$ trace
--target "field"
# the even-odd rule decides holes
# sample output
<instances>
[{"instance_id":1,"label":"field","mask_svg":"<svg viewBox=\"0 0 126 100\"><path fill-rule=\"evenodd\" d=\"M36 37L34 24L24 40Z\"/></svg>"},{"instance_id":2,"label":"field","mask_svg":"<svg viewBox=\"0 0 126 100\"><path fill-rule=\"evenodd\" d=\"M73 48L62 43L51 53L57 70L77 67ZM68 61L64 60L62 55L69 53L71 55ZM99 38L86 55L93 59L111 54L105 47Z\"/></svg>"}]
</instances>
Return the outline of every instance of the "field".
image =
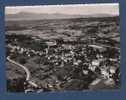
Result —
<instances>
[{"instance_id":1,"label":"field","mask_svg":"<svg viewBox=\"0 0 126 100\"><path fill-rule=\"evenodd\" d=\"M119 16L113 17L103 17L95 18L97 17L85 18L76 18L66 19L32 20L26 20L6 21L6 45L7 51L6 56L24 66L30 71L31 75L30 80L31 80L38 85L37 90L46 91L63 91L70 90L105 89L114 89L119 88L120 84L119 78L120 72L119 73L120 57L120 44L119 21ZM6 78L13 81L17 75L16 79L20 79L19 75L20 76L25 77L23 72L15 72L15 64L14 66L7 61L7 69L6 73L11 72L11 75ZM104 81L112 79L113 84L104 86L106 87L100 86L92 86L92 83L97 80L101 80L102 84ZM31 85L30 88L33 91L37 91ZM26 86L26 90L30 87ZM18 65L16 70L19 70Z\"/></svg>"}]
</instances>

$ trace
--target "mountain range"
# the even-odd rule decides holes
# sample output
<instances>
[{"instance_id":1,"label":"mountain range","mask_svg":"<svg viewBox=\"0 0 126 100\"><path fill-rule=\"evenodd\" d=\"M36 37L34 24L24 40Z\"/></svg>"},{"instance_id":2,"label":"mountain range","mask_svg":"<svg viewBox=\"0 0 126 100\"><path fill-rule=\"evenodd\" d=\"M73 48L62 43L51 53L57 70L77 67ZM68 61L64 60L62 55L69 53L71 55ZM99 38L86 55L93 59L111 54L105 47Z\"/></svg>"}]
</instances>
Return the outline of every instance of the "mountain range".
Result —
<instances>
[{"instance_id":1,"label":"mountain range","mask_svg":"<svg viewBox=\"0 0 126 100\"><path fill-rule=\"evenodd\" d=\"M99 14L85 15L71 15L59 13L47 14L49 13L39 13L41 14L36 13L22 12L14 14L6 14L5 19L8 20L34 20L49 19L62 19L77 18L82 18L97 17L112 17L117 15L103 14Z\"/></svg>"}]
</instances>

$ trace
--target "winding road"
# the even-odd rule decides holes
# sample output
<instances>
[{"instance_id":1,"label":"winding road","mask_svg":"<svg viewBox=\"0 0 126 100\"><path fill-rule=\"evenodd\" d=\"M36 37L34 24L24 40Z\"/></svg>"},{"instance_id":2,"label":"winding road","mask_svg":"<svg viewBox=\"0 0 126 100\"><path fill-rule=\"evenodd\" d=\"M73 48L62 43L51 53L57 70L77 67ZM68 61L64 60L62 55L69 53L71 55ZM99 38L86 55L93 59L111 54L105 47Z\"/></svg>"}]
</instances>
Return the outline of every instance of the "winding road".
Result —
<instances>
[{"instance_id":1,"label":"winding road","mask_svg":"<svg viewBox=\"0 0 126 100\"><path fill-rule=\"evenodd\" d=\"M26 81L31 85L34 87L38 87L38 85L32 81L30 80L31 74L28 68L18 63L13 60L10 59L8 55L7 59L9 62L14 64L20 67L25 71L26 75Z\"/></svg>"}]
</instances>

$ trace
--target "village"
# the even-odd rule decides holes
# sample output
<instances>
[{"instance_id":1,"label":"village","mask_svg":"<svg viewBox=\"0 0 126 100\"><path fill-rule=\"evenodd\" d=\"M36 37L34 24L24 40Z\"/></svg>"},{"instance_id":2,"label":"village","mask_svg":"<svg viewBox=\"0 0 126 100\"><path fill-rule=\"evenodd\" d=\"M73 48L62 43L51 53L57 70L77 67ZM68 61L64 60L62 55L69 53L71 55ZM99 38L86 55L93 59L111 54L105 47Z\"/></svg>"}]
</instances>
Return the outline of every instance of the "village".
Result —
<instances>
[{"instance_id":1,"label":"village","mask_svg":"<svg viewBox=\"0 0 126 100\"><path fill-rule=\"evenodd\" d=\"M28 59L35 58L35 63L40 66L42 71L48 75L43 76L39 76L36 78L42 78L41 82L42 81L45 81L48 86L49 87L43 87L46 86L42 84L38 82L38 84L40 84L40 88L49 88L47 89L51 91L70 90L77 90L94 89L93 85L97 83L96 81L99 81L99 79L103 80L107 80L106 83L109 87L116 88L120 85L120 79L119 81L120 73L119 69L120 59L120 51L117 47L101 45L101 46L97 45L97 43L92 39L95 42L87 43L84 40L82 43L75 41L67 41L59 40L61 41L52 40L44 41L44 43L40 43L41 39L39 39L35 37L31 37L32 39L33 45L37 43L33 42L34 41L38 41L36 42L42 44L41 49L36 50L36 48L34 48L34 45L31 49L30 45L24 46L22 46L23 43L24 42L17 38L12 39L14 42L8 42L7 47L7 56L8 56L15 61L23 65L27 65L25 64L28 63ZM73 82L74 82L75 86L72 86ZM36 69L33 71L37 73ZM55 84L61 84L58 86ZM45 78L49 79L51 80L45 80L47 79ZM40 57L37 60L36 58ZM23 56L23 58L20 57Z\"/></svg>"}]
</instances>

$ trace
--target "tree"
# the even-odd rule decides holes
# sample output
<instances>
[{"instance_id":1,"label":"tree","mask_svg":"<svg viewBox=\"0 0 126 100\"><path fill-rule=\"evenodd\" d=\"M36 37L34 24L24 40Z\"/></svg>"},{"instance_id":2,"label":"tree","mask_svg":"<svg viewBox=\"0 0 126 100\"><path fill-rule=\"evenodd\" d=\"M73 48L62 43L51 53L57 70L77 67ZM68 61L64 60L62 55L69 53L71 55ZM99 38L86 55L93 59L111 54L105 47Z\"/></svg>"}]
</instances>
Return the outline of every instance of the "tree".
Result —
<instances>
[{"instance_id":1,"label":"tree","mask_svg":"<svg viewBox=\"0 0 126 100\"><path fill-rule=\"evenodd\" d=\"M22 57L19 59L19 63L21 64L25 64L26 62L26 58Z\"/></svg>"}]
</instances>

